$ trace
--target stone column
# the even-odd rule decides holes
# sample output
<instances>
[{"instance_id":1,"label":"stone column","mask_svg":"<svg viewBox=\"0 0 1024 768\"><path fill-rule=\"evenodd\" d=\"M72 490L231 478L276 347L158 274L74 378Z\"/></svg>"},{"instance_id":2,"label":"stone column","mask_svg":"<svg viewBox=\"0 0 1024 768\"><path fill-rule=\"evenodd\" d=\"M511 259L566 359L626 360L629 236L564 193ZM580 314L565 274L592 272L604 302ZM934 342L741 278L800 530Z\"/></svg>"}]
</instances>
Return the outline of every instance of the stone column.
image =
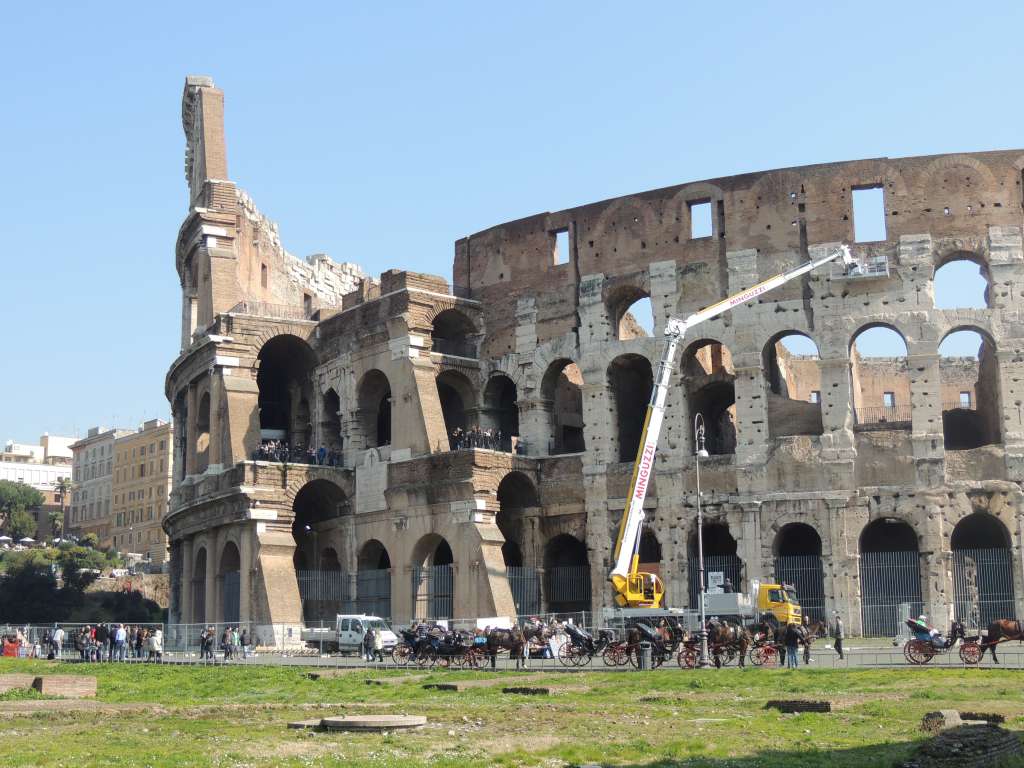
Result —
<instances>
[{"instance_id":1,"label":"stone column","mask_svg":"<svg viewBox=\"0 0 1024 768\"><path fill-rule=\"evenodd\" d=\"M221 418L222 410L221 405L224 398L224 389L221 370L212 368L210 375L210 423L209 442L207 450L208 460L208 466L219 467L223 464L222 439L224 432L224 425Z\"/></svg>"},{"instance_id":2,"label":"stone column","mask_svg":"<svg viewBox=\"0 0 1024 768\"><path fill-rule=\"evenodd\" d=\"M195 442L197 434L197 419L198 407L196 386L192 383L188 386L186 395L187 411L187 417L185 453L185 476L192 474L196 471L196 457Z\"/></svg>"},{"instance_id":3,"label":"stone column","mask_svg":"<svg viewBox=\"0 0 1024 768\"><path fill-rule=\"evenodd\" d=\"M855 456L855 449L850 371L850 362L848 356L819 360L823 432L821 439L823 461L853 460Z\"/></svg>"},{"instance_id":4,"label":"stone column","mask_svg":"<svg viewBox=\"0 0 1024 768\"><path fill-rule=\"evenodd\" d=\"M239 604L239 619L241 623L248 623L251 619L251 584L253 576L253 557L252 524L242 523L240 529Z\"/></svg>"},{"instance_id":5,"label":"stone column","mask_svg":"<svg viewBox=\"0 0 1024 768\"><path fill-rule=\"evenodd\" d=\"M945 482L943 432L941 403L941 383L939 361L936 343L930 342L915 344L908 357L912 414L912 440L918 487L927 488L941 487Z\"/></svg>"},{"instance_id":6,"label":"stone column","mask_svg":"<svg viewBox=\"0 0 1024 768\"><path fill-rule=\"evenodd\" d=\"M210 541L207 552L204 591L205 597L205 613L204 622L209 623L215 623L218 619L217 607L218 599L216 587L218 556L216 543L220 537L215 534L210 536Z\"/></svg>"},{"instance_id":7,"label":"stone column","mask_svg":"<svg viewBox=\"0 0 1024 768\"><path fill-rule=\"evenodd\" d=\"M554 415L552 401L543 399L520 401L520 440L525 443L527 456L545 456L551 453L554 435L552 427ZM541 384L538 380L538 389Z\"/></svg>"},{"instance_id":8,"label":"stone column","mask_svg":"<svg viewBox=\"0 0 1024 768\"><path fill-rule=\"evenodd\" d=\"M193 542L191 538L184 538L180 541L181 555L181 571L179 575L181 587L177 617L179 622L189 624L192 619L192 608L193 596L192 592L193 566Z\"/></svg>"}]
</instances>

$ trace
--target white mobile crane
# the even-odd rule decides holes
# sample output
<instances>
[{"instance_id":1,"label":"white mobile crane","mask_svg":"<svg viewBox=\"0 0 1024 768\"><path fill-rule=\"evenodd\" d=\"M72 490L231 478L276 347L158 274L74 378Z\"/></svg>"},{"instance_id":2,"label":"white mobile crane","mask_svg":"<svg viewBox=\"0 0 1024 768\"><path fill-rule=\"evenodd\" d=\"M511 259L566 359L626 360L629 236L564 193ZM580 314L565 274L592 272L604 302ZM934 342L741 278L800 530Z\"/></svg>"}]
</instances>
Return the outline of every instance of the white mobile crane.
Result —
<instances>
[{"instance_id":1,"label":"white mobile crane","mask_svg":"<svg viewBox=\"0 0 1024 768\"><path fill-rule=\"evenodd\" d=\"M615 591L616 605L626 608L661 608L665 587L658 574L639 572L639 547L644 517L643 505L654 469L657 446L664 416L665 402L679 344L690 328L754 299L765 293L842 256L847 274L857 274L861 269L846 245L841 245L829 255L806 263L766 280L695 313L684 319L669 317L665 329L665 344L656 374L634 467L626 505L620 525L614 554L616 563L609 577Z\"/></svg>"}]
</instances>

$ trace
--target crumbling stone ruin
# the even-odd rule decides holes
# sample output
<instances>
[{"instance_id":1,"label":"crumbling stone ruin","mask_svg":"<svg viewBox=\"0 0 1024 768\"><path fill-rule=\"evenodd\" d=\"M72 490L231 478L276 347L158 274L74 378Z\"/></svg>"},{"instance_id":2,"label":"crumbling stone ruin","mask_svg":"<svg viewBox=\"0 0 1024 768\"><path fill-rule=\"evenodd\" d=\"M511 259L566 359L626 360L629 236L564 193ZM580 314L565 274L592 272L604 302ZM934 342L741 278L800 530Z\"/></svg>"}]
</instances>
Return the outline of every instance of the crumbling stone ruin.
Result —
<instances>
[{"instance_id":1,"label":"crumbling stone ruin","mask_svg":"<svg viewBox=\"0 0 1024 768\"><path fill-rule=\"evenodd\" d=\"M239 621L293 624L353 609L395 618L466 617L599 609L612 603L607 576L666 317L688 313L846 242L866 267L856 276L820 269L696 329L678 362L639 555L665 579L670 606L696 603L696 414L704 418L708 458L700 460L708 567L746 590L754 579L793 581L813 618L840 611L850 633L893 634L909 610L942 625L952 614L973 625L998 615L1020 615L1023 356L1022 150L836 163L692 182L502 224L455 242L453 279L392 269L376 279L321 254L301 261L283 249L276 228L228 178L222 94L208 78L188 77L182 99L190 205L175 248L183 299L181 352L166 376L178 450L171 509L164 523L172 544L172 622ZM987 286L983 308L935 308L934 279L940 268L963 259L979 265ZM858 238L852 203L864 191L881 196L880 237ZM978 358L942 359L939 344L964 328L980 334ZM895 333L902 352L884 359L864 354L857 340L879 327ZM633 307L649 301L650 323Z\"/></svg>"}]
</instances>

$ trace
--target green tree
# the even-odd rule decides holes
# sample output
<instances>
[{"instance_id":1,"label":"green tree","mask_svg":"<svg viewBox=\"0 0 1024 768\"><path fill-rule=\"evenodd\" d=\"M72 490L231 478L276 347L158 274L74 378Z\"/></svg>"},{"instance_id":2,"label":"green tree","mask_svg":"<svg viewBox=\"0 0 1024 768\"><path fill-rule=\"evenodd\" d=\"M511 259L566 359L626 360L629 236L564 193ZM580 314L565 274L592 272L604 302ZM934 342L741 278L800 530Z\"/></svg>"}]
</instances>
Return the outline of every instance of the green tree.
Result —
<instances>
[{"instance_id":1,"label":"green tree","mask_svg":"<svg viewBox=\"0 0 1024 768\"><path fill-rule=\"evenodd\" d=\"M90 583L96 579L98 574L93 571L102 571L107 564L107 558L103 553L93 549L81 546L60 549L57 562L62 571L65 588L79 593L83 592Z\"/></svg>"},{"instance_id":2,"label":"green tree","mask_svg":"<svg viewBox=\"0 0 1024 768\"><path fill-rule=\"evenodd\" d=\"M0 614L8 623L40 623L64 620L68 610L64 597L58 589L51 567L38 552L31 552L14 563L8 563L7 574L0 582Z\"/></svg>"},{"instance_id":3,"label":"green tree","mask_svg":"<svg viewBox=\"0 0 1024 768\"><path fill-rule=\"evenodd\" d=\"M16 509L7 517L6 529L11 538L16 542L26 537L34 537L36 532L37 526L35 518L23 509Z\"/></svg>"},{"instance_id":4,"label":"green tree","mask_svg":"<svg viewBox=\"0 0 1024 768\"><path fill-rule=\"evenodd\" d=\"M9 519L17 511L24 511L30 508L41 506L44 502L44 497L39 491L23 483L17 483L5 480L0 480L0 518Z\"/></svg>"},{"instance_id":5,"label":"green tree","mask_svg":"<svg viewBox=\"0 0 1024 768\"><path fill-rule=\"evenodd\" d=\"M96 534L91 532L82 536L79 543L82 546L94 549L98 548L99 541Z\"/></svg>"},{"instance_id":6,"label":"green tree","mask_svg":"<svg viewBox=\"0 0 1024 768\"><path fill-rule=\"evenodd\" d=\"M52 536L56 538L60 538L63 528L63 512L59 510L51 510L48 514Z\"/></svg>"}]
</instances>

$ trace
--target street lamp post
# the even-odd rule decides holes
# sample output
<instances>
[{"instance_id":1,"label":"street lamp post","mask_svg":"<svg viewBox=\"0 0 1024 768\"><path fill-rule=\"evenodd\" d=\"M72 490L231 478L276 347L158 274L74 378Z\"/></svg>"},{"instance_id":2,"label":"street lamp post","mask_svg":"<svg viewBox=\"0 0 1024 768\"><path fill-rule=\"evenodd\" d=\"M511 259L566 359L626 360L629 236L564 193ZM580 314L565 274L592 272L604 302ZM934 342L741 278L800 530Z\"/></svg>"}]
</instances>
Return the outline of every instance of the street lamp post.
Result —
<instances>
[{"instance_id":1,"label":"street lamp post","mask_svg":"<svg viewBox=\"0 0 1024 768\"><path fill-rule=\"evenodd\" d=\"M698 560L699 582L699 603L700 625L699 633L700 645L700 655L698 664L699 668L708 668L710 664L708 653L708 635L706 627L705 596L706 591L705 580L705 571L703 549L703 524L700 482L700 459L710 457L705 447L705 428L702 414L696 413L694 421L696 475L697 525Z\"/></svg>"}]
</instances>

